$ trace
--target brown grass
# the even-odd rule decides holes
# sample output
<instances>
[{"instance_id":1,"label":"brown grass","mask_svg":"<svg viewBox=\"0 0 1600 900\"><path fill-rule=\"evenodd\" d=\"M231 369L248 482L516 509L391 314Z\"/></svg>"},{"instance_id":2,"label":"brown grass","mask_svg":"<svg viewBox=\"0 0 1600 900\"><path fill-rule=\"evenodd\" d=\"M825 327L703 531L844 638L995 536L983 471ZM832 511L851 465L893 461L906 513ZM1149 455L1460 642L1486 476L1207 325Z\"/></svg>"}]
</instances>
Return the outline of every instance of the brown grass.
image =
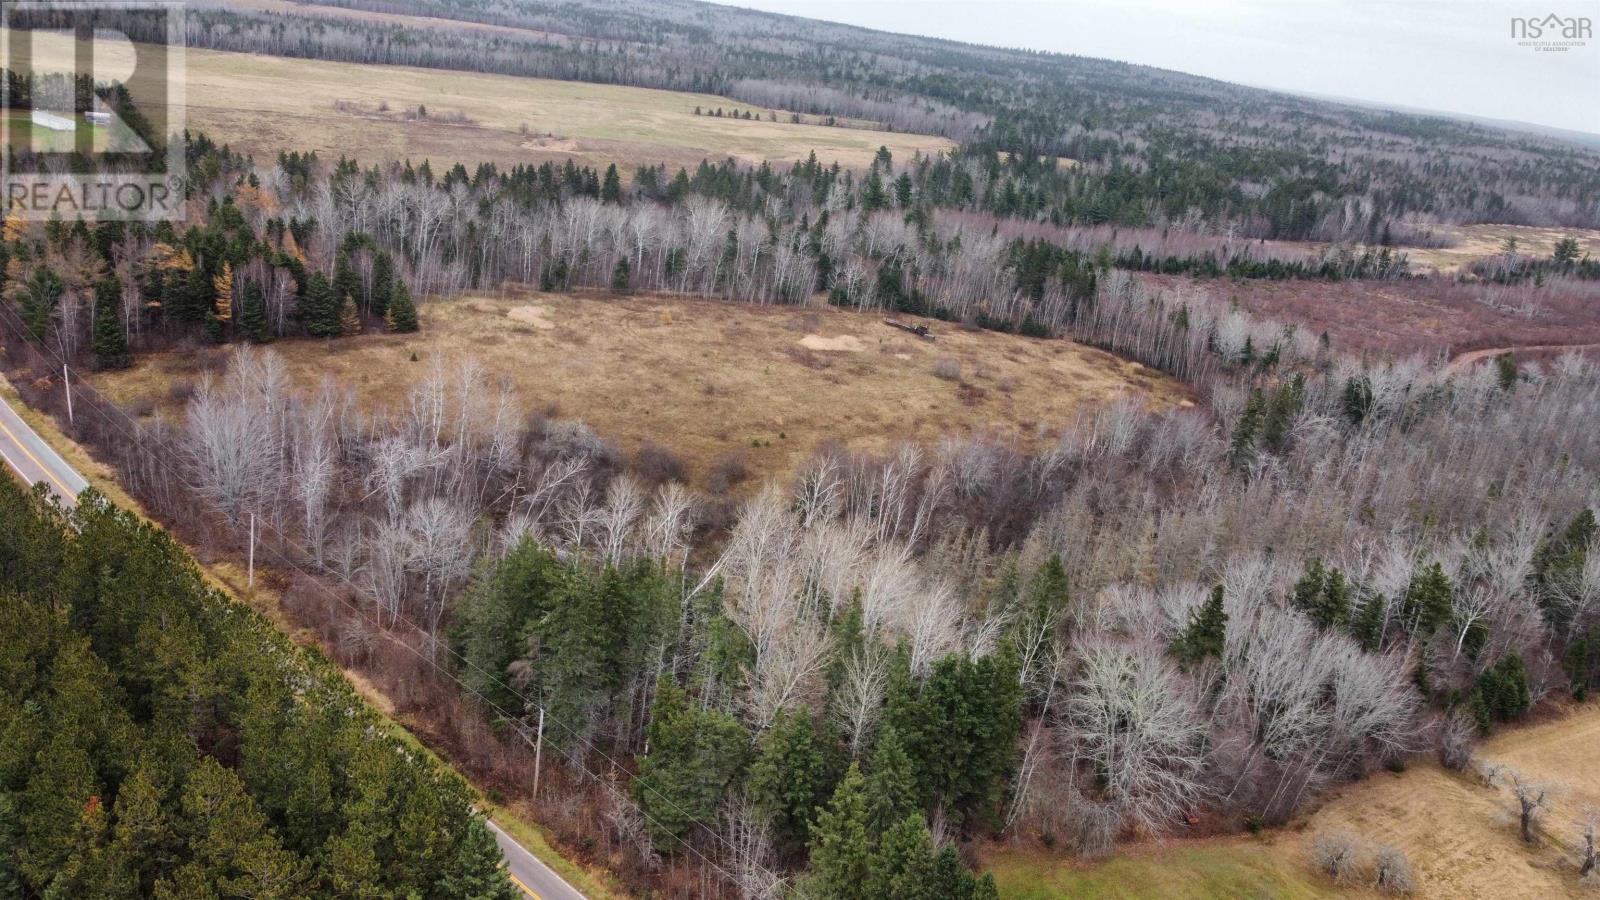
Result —
<instances>
[{"instance_id":1,"label":"brown grass","mask_svg":"<svg viewBox=\"0 0 1600 900\"><path fill-rule=\"evenodd\" d=\"M489 161L505 166L571 159L587 166L655 164L692 167L703 159L791 162L814 150L821 161L865 167L881 144L903 159L952 147L946 138L863 129L789 123L787 112L774 110L776 122L694 115L694 108L755 109L751 105L712 95L394 66L375 66L189 49L185 77L188 126L266 162L283 150L315 150L332 160L345 155L367 163L406 158L447 164ZM34 46L37 69L70 69L71 41L41 33ZM97 65L112 75L132 68L130 44L97 46ZM470 124L360 113L386 104L395 112L422 105L434 112L466 117Z\"/></svg>"},{"instance_id":2,"label":"brown grass","mask_svg":"<svg viewBox=\"0 0 1600 900\"><path fill-rule=\"evenodd\" d=\"M1600 704L1590 703L1544 722L1503 732L1482 745L1477 758L1505 763L1532 777L1559 782L1567 789L1549 816L1540 845L1530 847L1520 841L1509 794L1484 785L1474 774L1449 772L1430 762L1414 764L1402 774L1381 772L1339 790L1318 809L1291 827L1262 835L1208 838L1129 846L1102 863L1082 863L1030 848L992 847L983 854L986 865L996 873L1004 899L1061 896L1191 897L1250 896L1296 897L1334 894L1334 888L1310 867L1310 847L1318 833L1345 829L1369 844L1388 844L1405 851L1417 872L1418 897L1445 900L1548 900L1596 896L1577 881L1576 818L1586 806L1600 807ZM1343 889L1340 895L1380 897L1372 890Z\"/></svg>"},{"instance_id":3,"label":"brown grass","mask_svg":"<svg viewBox=\"0 0 1600 900\"><path fill-rule=\"evenodd\" d=\"M1566 237L1578 238L1582 252L1600 259L1600 230L1490 224L1471 225L1440 225L1436 231L1453 242L1453 246L1442 248L1404 248L1415 271L1434 270L1441 273L1453 273L1474 260L1502 252L1505 238L1515 237L1519 254L1547 258L1552 255L1556 241Z\"/></svg>"},{"instance_id":4,"label":"brown grass","mask_svg":"<svg viewBox=\"0 0 1600 900\"><path fill-rule=\"evenodd\" d=\"M525 409L583 419L630 454L654 442L683 458L695 480L704 480L720 457L738 458L754 477L786 473L826 441L843 440L851 449L880 450L903 438L933 442L945 434L989 434L1035 448L1070 419L1076 406L1137 393L1160 407L1186 401L1181 385L1137 364L1063 340L1043 340L965 329L929 320L939 339L930 343L883 325L880 317L828 308L758 307L676 297L577 296L513 291L502 297L471 297L425 304L419 336L371 335L329 342L298 340L275 344L303 384L331 373L373 404L397 404L433 356L456 360L475 355L494 374L511 380ZM146 355L132 371L96 375L98 386L123 403L147 399L171 412L178 405L167 386L215 363L220 351ZM936 378L933 361L945 357L960 361L962 380Z\"/></svg>"},{"instance_id":5,"label":"brown grass","mask_svg":"<svg viewBox=\"0 0 1600 900\"><path fill-rule=\"evenodd\" d=\"M1328 333L1335 350L1399 356L1418 352L1455 354L1475 349L1590 344L1600 342L1600 282L1559 280L1541 288L1525 285L1508 287L1484 283L1460 283L1449 277L1416 278L1397 281L1359 281L1191 279L1177 276L1141 275L1167 292L1200 292L1222 302L1236 301L1254 316L1277 320L1314 334ZM1532 302L1531 315L1522 310L1524 301Z\"/></svg>"}]
</instances>

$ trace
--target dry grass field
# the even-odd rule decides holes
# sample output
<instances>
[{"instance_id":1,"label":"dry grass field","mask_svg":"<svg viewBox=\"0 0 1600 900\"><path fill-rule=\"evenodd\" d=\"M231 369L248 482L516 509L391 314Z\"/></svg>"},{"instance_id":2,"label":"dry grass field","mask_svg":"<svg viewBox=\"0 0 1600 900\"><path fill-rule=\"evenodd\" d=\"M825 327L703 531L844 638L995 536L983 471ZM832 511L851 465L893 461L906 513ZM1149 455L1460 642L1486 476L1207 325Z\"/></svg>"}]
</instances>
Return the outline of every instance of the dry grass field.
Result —
<instances>
[{"instance_id":1,"label":"dry grass field","mask_svg":"<svg viewBox=\"0 0 1600 900\"><path fill-rule=\"evenodd\" d=\"M1477 759L1507 764L1532 777L1559 785L1558 795L1536 847L1521 843L1509 793L1484 785L1476 775L1451 773L1431 763L1418 764L1399 774L1382 772L1339 790L1301 823L1260 837L1227 837L1134 846L1101 863L1084 864L1026 849L998 847L983 855L986 867L994 872L1005 900L1041 900L1048 897L1130 897L1192 898L1352 896L1384 896L1365 889L1336 888L1313 870L1309 852L1315 836L1326 831L1347 830L1366 842L1389 844L1404 850L1417 871L1418 897L1451 900L1548 900L1597 896L1597 886L1578 883L1577 820L1586 808L1600 809L1600 704L1590 703L1547 721L1497 734L1480 748Z\"/></svg>"},{"instance_id":2,"label":"dry grass field","mask_svg":"<svg viewBox=\"0 0 1600 900\"><path fill-rule=\"evenodd\" d=\"M1600 230L1488 224L1472 225L1445 225L1437 227L1440 233L1454 241L1454 246L1443 248L1409 248L1405 250L1411 261L1413 270L1421 272L1431 269L1441 273L1452 273L1474 260L1502 252L1506 238L1515 238L1519 253L1531 256L1550 257L1557 241L1565 237L1573 237L1579 240L1583 252L1600 259Z\"/></svg>"},{"instance_id":3,"label":"dry grass field","mask_svg":"<svg viewBox=\"0 0 1600 900\"><path fill-rule=\"evenodd\" d=\"M697 106L706 110L750 107L723 97L629 87L401 67L363 65L189 49L186 55L187 125L266 161L282 150L315 150L327 157L352 156L367 164L394 159L433 160L435 164L493 162L502 165L570 159L591 166L667 163L672 168L732 157L751 164L766 160L787 164L815 151L821 161L865 167L881 144L903 159L952 147L947 138L789 122L789 114L771 109L777 121L693 115ZM37 68L67 70L72 48L68 38L40 36L35 48ZM130 68L131 44L104 43L96 52L101 78ZM429 118L409 117L406 112L422 105Z\"/></svg>"},{"instance_id":4,"label":"dry grass field","mask_svg":"<svg viewBox=\"0 0 1600 900\"><path fill-rule=\"evenodd\" d=\"M1135 394L1160 407L1188 401L1181 386L1151 369L1069 341L1033 339L928 322L938 337L932 343L889 327L877 316L826 308L758 307L676 297L578 296L514 292L501 297L467 297L424 305L420 336L371 335L329 342L298 340L274 344L304 384L331 373L371 404L397 404L435 356L453 361L475 356L492 374L510 380L527 411L582 419L628 453L655 442L682 457L697 482L724 456L740 459L753 476L785 474L822 444L836 440L859 450L881 450L904 438L932 442L947 434L987 434L1036 448L1072 419L1077 406ZM96 375L100 387L121 401L172 406L172 385L194 380L202 369L219 365L225 348L144 356L133 371ZM933 371L938 361L959 366L958 377L940 377Z\"/></svg>"}]
</instances>

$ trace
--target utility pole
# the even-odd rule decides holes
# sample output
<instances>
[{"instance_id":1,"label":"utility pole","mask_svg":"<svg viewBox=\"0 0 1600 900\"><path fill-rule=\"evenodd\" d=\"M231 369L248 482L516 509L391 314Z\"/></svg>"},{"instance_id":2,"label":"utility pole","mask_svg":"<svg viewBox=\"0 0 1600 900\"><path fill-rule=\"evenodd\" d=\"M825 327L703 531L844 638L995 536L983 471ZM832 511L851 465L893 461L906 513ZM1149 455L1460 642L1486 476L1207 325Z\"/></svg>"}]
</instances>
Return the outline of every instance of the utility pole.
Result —
<instances>
[{"instance_id":1,"label":"utility pole","mask_svg":"<svg viewBox=\"0 0 1600 900\"><path fill-rule=\"evenodd\" d=\"M69 419L69 425L75 425L70 380L70 372L67 365L63 363L63 373L67 408Z\"/></svg>"},{"instance_id":2,"label":"utility pole","mask_svg":"<svg viewBox=\"0 0 1600 900\"><path fill-rule=\"evenodd\" d=\"M535 769L533 781L533 795L536 803L538 796L538 790L542 765L542 736L544 728L544 709L540 705L536 741L536 750Z\"/></svg>"}]
</instances>

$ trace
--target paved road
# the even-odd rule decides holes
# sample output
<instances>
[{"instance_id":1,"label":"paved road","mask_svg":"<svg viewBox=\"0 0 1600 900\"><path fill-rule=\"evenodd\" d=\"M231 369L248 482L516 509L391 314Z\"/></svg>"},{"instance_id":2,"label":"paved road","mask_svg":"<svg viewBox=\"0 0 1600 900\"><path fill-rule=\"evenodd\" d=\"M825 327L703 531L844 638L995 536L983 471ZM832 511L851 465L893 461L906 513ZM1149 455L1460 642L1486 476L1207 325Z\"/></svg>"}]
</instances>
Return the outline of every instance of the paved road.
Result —
<instances>
[{"instance_id":1,"label":"paved road","mask_svg":"<svg viewBox=\"0 0 1600 900\"><path fill-rule=\"evenodd\" d=\"M65 506L72 506L79 493L88 486L87 481L77 473L25 423L5 400L0 400L0 456L29 486L44 481Z\"/></svg>"},{"instance_id":2,"label":"paved road","mask_svg":"<svg viewBox=\"0 0 1600 900\"><path fill-rule=\"evenodd\" d=\"M582 894L569 885L563 878L518 844L491 819L488 825L501 849L514 884L529 896L541 900L585 900Z\"/></svg>"},{"instance_id":3,"label":"paved road","mask_svg":"<svg viewBox=\"0 0 1600 900\"><path fill-rule=\"evenodd\" d=\"M64 505L71 506L88 482L67 464L36 432L21 419L5 400L0 399L0 457L30 485L44 481ZM584 900L583 895L571 887L560 876L522 847L491 820L488 824L501 848L513 881L525 894L538 900Z\"/></svg>"}]
</instances>

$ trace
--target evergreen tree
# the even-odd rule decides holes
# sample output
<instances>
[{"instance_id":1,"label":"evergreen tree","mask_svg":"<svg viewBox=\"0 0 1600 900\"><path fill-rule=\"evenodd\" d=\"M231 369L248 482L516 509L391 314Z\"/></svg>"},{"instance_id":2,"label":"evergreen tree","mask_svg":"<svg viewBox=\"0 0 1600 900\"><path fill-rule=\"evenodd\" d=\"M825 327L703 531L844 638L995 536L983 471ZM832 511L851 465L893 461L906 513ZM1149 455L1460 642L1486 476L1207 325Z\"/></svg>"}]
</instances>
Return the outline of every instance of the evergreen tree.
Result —
<instances>
[{"instance_id":1,"label":"evergreen tree","mask_svg":"<svg viewBox=\"0 0 1600 900\"><path fill-rule=\"evenodd\" d=\"M826 801L831 788L827 755L809 715L782 710L762 737L749 772L749 790L753 799L771 816L779 841L794 847L804 846L814 811Z\"/></svg>"},{"instance_id":2,"label":"evergreen tree","mask_svg":"<svg viewBox=\"0 0 1600 900\"><path fill-rule=\"evenodd\" d=\"M869 827L876 833L881 833L912 813L920 813L916 770L898 730L893 725L885 725L879 732L873 751L865 788Z\"/></svg>"},{"instance_id":3,"label":"evergreen tree","mask_svg":"<svg viewBox=\"0 0 1600 900\"><path fill-rule=\"evenodd\" d=\"M630 290L631 278L631 267L627 258L623 256L618 259L613 271L611 281L611 290L620 293L625 293Z\"/></svg>"},{"instance_id":4,"label":"evergreen tree","mask_svg":"<svg viewBox=\"0 0 1600 900\"><path fill-rule=\"evenodd\" d=\"M888 206L889 199L878 171L874 168L870 170L863 184L862 195L862 203L863 209L869 212L883 209Z\"/></svg>"},{"instance_id":5,"label":"evergreen tree","mask_svg":"<svg viewBox=\"0 0 1600 900\"><path fill-rule=\"evenodd\" d=\"M261 344L270 342L273 338L270 328L264 299L258 285L252 281L247 284L243 292L242 308L239 326L245 337L253 343Z\"/></svg>"},{"instance_id":6,"label":"evergreen tree","mask_svg":"<svg viewBox=\"0 0 1600 900\"><path fill-rule=\"evenodd\" d=\"M1430 634L1446 621L1451 613L1454 586L1440 564L1436 562L1430 566L1415 573L1400 599L1400 609L1402 617L1414 633L1425 636Z\"/></svg>"},{"instance_id":7,"label":"evergreen tree","mask_svg":"<svg viewBox=\"0 0 1600 900\"><path fill-rule=\"evenodd\" d=\"M1212 591L1208 599L1190 613L1190 619L1184 630L1173 643L1171 650L1177 658L1189 664L1196 664L1209 657L1221 658L1225 652L1226 628L1228 617L1224 607L1224 594L1222 585L1217 585Z\"/></svg>"},{"instance_id":8,"label":"evergreen tree","mask_svg":"<svg viewBox=\"0 0 1600 900\"><path fill-rule=\"evenodd\" d=\"M633 784L633 795L649 820L651 836L659 850L670 850L694 823L713 823L725 793L743 767L747 736L742 726L730 716L718 710L702 708L668 677L659 681L648 730L650 753L639 761L638 775Z\"/></svg>"},{"instance_id":9,"label":"evergreen tree","mask_svg":"<svg viewBox=\"0 0 1600 900\"><path fill-rule=\"evenodd\" d=\"M1377 652L1382 648L1387 601L1380 595L1373 595L1362 606L1358 614L1351 619L1350 628L1352 636L1366 652Z\"/></svg>"},{"instance_id":10,"label":"evergreen tree","mask_svg":"<svg viewBox=\"0 0 1600 900\"><path fill-rule=\"evenodd\" d=\"M1335 568L1325 568L1320 559L1314 559L1292 589L1291 602L1321 628L1325 629L1345 623L1349 615L1349 603L1348 586L1342 572Z\"/></svg>"},{"instance_id":11,"label":"evergreen tree","mask_svg":"<svg viewBox=\"0 0 1600 900\"><path fill-rule=\"evenodd\" d=\"M602 202L614 204L620 203L622 199L622 191L619 174L616 166L613 162L606 170L600 194Z\"/></svg>"},{"instance_id":12,"label":"evergreen tree","mask_svg":"<svg viewBox=\"0 0 1600 900\"><path fill-rule=\"evenodd\" d=\"M403 280L395 278L388 302L388 323L391 330L398 333L413 333L420 329L416 309L407 286Z\"/></svg>"},{"instance_id":13,"label":"evergreen tree","mask_svg":"<svg viewBox=\"0 0 1600 900\"><path fill-rule=\"evenodd\" d=\"M95 286L94 326L91 341L91 349L95 357L97 366L103 369L119 369L129 367L132 362L120 314L120 286L114 277L99 280Z\"/></svg>"},{"instance_id":14,"label":"evergreen tree","mask_svg":"<svg viewBox=\"0 0 1600 900\"><path fill-rule=\"evenodd\" d=\"M304 299L301 305L301 314L305 321L306 332L312 336L329 338L338 336L342 332L341 308L327 279L321 272L312 272L309 277Z\"/></svg>"},{"instance_id":15,"label":"evergreen tree","mask_svg":"<svg viewBox=\"0 0 1600 900\"><path fill-rule=\"evenodd\" d=\"M804 895L822 897L858 897L871 876L873 842L869 836L864 780L858 766L851 764L825 809L819 812L810 833L810 866L804 881Z\"/></svg>"},{"instance_id":16,"label":"evergreen tree","mask_svg":"<svg viewBox=\"0 0 1600 900\"><path fill-rule=\"evenodd\" d=\"M1232 432L1230 440L1229 459L1235 469L1245 469L1255 458L1255 445L1261 425L1265 400L1260 389L1254 388Z\"/></svg>"},{"instance_id":17,"label":"evergreen tree","mask_svg":"<svg viewBox=\"0 0 1600 900\"><path fill-rule=\"evenodd\" d=\"M388 321L388 304L394 288L395 276L392 258L386 251L379 251L374 255L371 276L371 298L369 312L372 316Z\"/></svg>"}]
</instances>

